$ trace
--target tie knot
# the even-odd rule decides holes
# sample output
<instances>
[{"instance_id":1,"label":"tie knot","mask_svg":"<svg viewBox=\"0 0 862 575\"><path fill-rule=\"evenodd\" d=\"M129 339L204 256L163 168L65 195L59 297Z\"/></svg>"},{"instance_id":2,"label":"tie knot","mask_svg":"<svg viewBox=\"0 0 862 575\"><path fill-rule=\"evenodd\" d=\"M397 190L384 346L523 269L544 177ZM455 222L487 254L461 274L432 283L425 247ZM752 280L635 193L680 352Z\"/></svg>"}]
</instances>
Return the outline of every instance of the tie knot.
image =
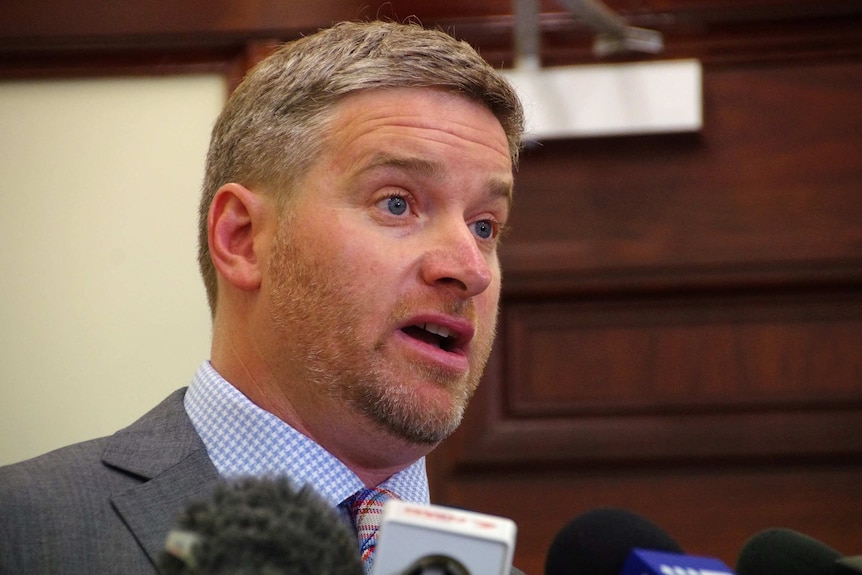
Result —
<instances>
[{"instance_id":1,"label":"tie knot","mask_svg":"<svg viewBox=\"0 0 862 575\"><path fill-rule=\"evenodd\" d=\"M389 500L398 498L392 491L375 487L361 490L345 500L344 505L348 510L356 528L360 546L360 550L366 573L370 572L371 563L376 545L377 532L380 526L384 503Z\"/></svg>"},{"instance_id":2,"label":"tie knot","mask_svg":"<svg viewBox=\"0 0 862 575\"><path fill-rule=\"evenodd\" d=\"M383 507L386 501L397 497L394 493L383 488L375 487L360 490L346 500L345 502L350 513L358 527L361 522L379 525Z\"/></svg>"}]
</instances>

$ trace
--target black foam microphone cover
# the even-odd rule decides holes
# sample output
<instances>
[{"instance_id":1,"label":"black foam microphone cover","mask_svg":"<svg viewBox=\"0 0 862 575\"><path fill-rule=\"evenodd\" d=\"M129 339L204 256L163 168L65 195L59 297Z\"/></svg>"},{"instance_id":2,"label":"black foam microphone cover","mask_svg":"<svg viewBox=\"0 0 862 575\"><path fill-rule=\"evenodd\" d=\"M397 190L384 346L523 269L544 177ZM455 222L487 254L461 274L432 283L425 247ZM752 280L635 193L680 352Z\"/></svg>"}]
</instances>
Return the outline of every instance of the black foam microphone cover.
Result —
<instances>
[{"instance_id":1,"label":"black foam microphone cover","mask_svg":"<svg viewBox=\"0 0 862 575\"><path fill-rule=\"evenodd\" d=\"M286 478L249 478L219 483L211 498L192 503L182 512L169 536L165 551L160 558L160 572L167 575L362 575L358 544L352 530L337 515L334 509L309 488L295 490Z\"/></svg>"},{"instance_id":2,"label":"black foam microphone cover","mask_svg":"<svg viewBox=\"0 0 862 575\"><path fill-rule=\"evenodd\" d=\"M630 511L614 508L599 508L580 515L564 526L554 539L547 554L545 569L545 575L619 575L631 550L637 548L676 553L684 553L679 544L657 525Z\"/></svg>"},{"instance_id":3,"label":"black foam microphone cover","mask_svg":"<svg viewBox=\"0 0 862 575\"><path fill-rule=\"evenodd\" d=\"M842 558L839 552L824 544L810 537L789 529L776 528L763 531L752 536L744 545L737 560L736 569L737 575L832 575L835 562Z\"/></svg>"},{"instance_id":4,"label":"black foam microphone cover","mask_svg":"<svg viewBox=\"0 0 862 575\"><path fill-rule=\"evenodd\" d=\"M833 570L832 575L858 575L862 574L862 556L854 556L852 557L845 557L838 561L833 566Z\"/></svg>"}]
</instances>

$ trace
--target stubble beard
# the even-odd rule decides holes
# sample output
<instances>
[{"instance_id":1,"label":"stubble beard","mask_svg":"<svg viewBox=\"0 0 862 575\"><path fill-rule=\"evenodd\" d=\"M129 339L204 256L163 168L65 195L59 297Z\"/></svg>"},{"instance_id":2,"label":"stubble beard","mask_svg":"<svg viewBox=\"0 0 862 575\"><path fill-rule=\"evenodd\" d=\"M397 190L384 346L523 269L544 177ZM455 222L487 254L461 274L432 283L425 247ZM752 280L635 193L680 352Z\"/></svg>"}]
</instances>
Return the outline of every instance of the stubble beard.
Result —
<instances>
[{"instance_id":1,"label":"stubble beard","mask_svg":"<svg viewBox=\"0 0 862 575\"><path fill-rule=\"evenodd\" d=\"M268 270L273 283L271 292L272 320L291 356L280 359L291 363L291 370L295 372L296 362L304 362L303 370L309 384L332 400L343 403L371 421L380 429L408 443L433 446L446 438L460 425L466 408L478 385L493 343L496 316L487 334L480 334L472 341L471 368L467 374L454 374L438 365L401 361L401 375L390 365L394 360L385 354L386 340L382 339L371 346L359 333L353 320L362 316L362 305L338 264L331 261L311 261L307 252L283 231L293 225L280 225L275 238ZM428 382L449 391L446 402L428 402L409 382ZM396 325L411 308L409 301L400 301L387 325ZM454 309L474 308L472 302L459 301L447 304L448 313L456 313Z\"/></svg>"}]
</instances>

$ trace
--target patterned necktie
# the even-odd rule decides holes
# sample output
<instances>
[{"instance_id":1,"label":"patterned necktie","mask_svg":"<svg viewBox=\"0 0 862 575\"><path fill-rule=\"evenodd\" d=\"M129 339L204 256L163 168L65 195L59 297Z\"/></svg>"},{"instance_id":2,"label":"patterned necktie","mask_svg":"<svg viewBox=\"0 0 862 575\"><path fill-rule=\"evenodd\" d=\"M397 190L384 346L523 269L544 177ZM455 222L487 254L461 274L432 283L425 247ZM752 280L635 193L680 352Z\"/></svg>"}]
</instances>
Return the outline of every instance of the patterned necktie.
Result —
<instances>
[{"instance_id":1,"label":"patterned necktie","mask_svg":"<svg viewBox=\"0 0 862 575\"><path fill-rule=\"evenodd\" d=\"M380 525L384 503L390 499L397 499L396 495L390 491L380 488L367 488L359 491L343 502L348 510L353 521L356 529L360 546L360 552L365 574L370 575L377 538L377 533Z\"/></svg>"}]
</instances>

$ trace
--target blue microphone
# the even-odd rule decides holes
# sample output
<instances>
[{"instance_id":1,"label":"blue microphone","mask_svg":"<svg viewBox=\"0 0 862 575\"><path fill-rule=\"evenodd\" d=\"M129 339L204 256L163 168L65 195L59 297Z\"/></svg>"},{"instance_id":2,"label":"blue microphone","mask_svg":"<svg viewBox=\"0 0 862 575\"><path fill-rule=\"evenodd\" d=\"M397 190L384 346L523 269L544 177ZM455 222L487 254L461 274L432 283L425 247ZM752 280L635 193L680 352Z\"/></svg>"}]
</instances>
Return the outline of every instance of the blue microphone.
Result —
<instances>
[{"instance_id":1,"label":"blue microphone","mask_svg":"<svg viewBox=\"0 0 862 575\"><path fill-rule=\"evenodd\" d=\"M707 557L694 556L640 549L633 549L626 561L620 575L734 575L730 568L718 559Z\"/></svg>"},{"instance_id":2,"label":"blue microphone","mask_svg":"<svg viewBox=\"0 0 862 575\"><path fill-rule=\"evenodd\" d=\"M613 508L600 508L586 513L574 519L561 530L553 541L546 558L545 575L733 575L733 571L717 559L685 555L678 543L658 526L646 519L628 510Z\"/></svg>"}]
</instances>

